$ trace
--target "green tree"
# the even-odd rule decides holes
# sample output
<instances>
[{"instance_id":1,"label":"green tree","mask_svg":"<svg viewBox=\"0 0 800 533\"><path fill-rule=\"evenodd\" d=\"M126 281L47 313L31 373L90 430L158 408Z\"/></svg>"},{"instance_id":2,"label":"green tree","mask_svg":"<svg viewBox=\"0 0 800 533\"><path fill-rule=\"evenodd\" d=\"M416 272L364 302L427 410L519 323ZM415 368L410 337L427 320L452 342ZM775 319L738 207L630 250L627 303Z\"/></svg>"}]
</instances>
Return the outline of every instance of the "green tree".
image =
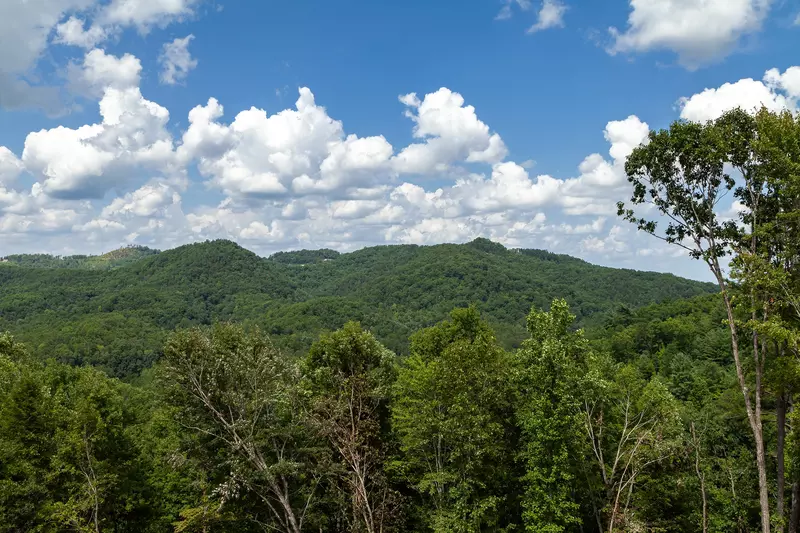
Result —
<instances>
[{"instance_id":1,"label":"green tree","mask_svg":"<svg viewBox=\"0 0 800 533\"><path fill-rule=\"evenodd\" d=\"M525 487L523 520L527 531L546 532L563 532L581 521L579 504L575 501L576 464L581 458L583 443L581 410L583 403L582 377L586 374L589 346L581 331L575 332L569 331L574 319L565 300L554 300L549 312L532 310L527 319L528 330L531 336L517 353L519 399L516 417L521 430L521 444L520 457L526 469L523 479Z\"/></svg>"},{"instance_id":2,"label":"green tree","mask_svg":"<svg viewBox=\"0 0 800 533\"><path fill-rule=\"evenodd\" d=\"M750 318L743 326L753 334L753 349L757 356L755 377L757 390L763 383L776 397L777 440L775 453L777 458L775 521L776 531L783 531L786 521L784 498L785 482L785 463L786 415L798 385L797 361L800 356L800 277L796 271L800 260L800 142L800 120L789 112L773 113L763 109L753 118L757 135L752 144L753 159L758 162L753 167L752 176L736 193L746 210L742 216L742 231L732 264L732 276L739 284L741 310ZM766 353L771 351L772 357L767 360Z\"/></svg>"},{"instance_id":3,"label":"green tree","mask_svg":"<svg viewBox=\"0 0 800 533\"><path fill-rule=\"evenodd\" d=\"M0 439L0 531L121 531L147 531L151 524L157 523L162 510L144 479L144 467L131 431L141 422L129 401L134 392L127 386L109 378L93 368L73 368L55 363L42 364L31 361L25 350L8 335L0 336Z\"/></svg>"},{"instance_id":4,"label":"green tree","mask_svg":"<svg viewBox=\"0 0 800 533\"><path fill-rule=\"evenodd\" d=\"M682 442L682 431L677 402L659 378L645 379L633 365L619 365L602 356L593 359L585 382L584 421L586 435L601 483L596 499L597 518L602 530L611 533L616 530L639 530L647 518L637 515L634 489L643 474L676 453Z\"/></svg>"},{"instance_id":5,"label":"green tree","mask_svg":"<svg viewBox=\"0 0 800 533\"><path fill-rule=\"evenodd\" d=\"M399 440L401 453L395 465L397 470L421 495L428 524L436 532L466 533L502 530L512 523L515 494L510 443L512 416L511 366L509 357L497 344L492 332L474 308L453 310L450 320L415 334L411 341L411 354L399 371L392 408L392 423Z\"/></svg>"},{"instance_id":6,"label":"green tree","mask_svg":"<svg viewBox=\"0 0 800 533\"><path fill-rule=\"evenodd\" d=\"M659 232L657 221L640 217L634 209L626 208L622 202L618 203L619 215L635 224L639 229L687 250L692 257L704 261L718 283L726 309L735 367L754 441L760 491L760 501L763 533L770 532L770 511L768 474L762 415L763 377L766 351L753 331L754 386L749 385L742 359L741 328L737 322L734 303L734 289L726 275L724 258L732 252L745 250L754 255L758 253L758 239L754 230L747 239L735 222L725 220L717 211L720 201L734 190L751 210L744 217L754 229L760 222L760 203L764 181L754 149L757 127L755 118L739 108L725 114L717 120L704 124L680 121L673 123L669 129L650 133L647 143L635 149L626 162L625 169L633 188L631 202L634 207L643 204L651 205L668 221L664 232ZM738 188L736 181L727 171L731 166L741 175L744 184Z\"/></svg>"},{"instance_id":7,"label":"green tree","mask_svg":"<svg viewBox=\"0 0 800 533\"><path fill-rule=\"evenodd\" d=\"M330 443L340 464L343 489L350 503L350 523L347 531L374 533L391 530L397 510L397 497L390 488L384 471L387 449L388 402L394 377L394 354L380 344L370 332L364 331L358 323L348 322L341 330L322 336L311 348L303 368L314 428Z\"/></svg>"},{"instance_id":8,"label":"green tree","mask_svg":"<svg viewBox=\"0 0 800 533\"><path fill-rule=\"evenodd\" d=\"M242 488L256 495L269 510L268 520L272 528L289 533L300 533L315 498L318 475L314 468L313 443L303 418L298 386L299 375L296 365L281 355L258 331L246 332L240 327L229 324L218 324L207 332L197 329L178 331L169 340L164 352L163 378L168 389L167 397L177 408L178 422L207 439L204 443L206 456L216 457L219 468L227 468L230 474L213 489L220 506L236 500Z\"/></svg>"}]
</instances>

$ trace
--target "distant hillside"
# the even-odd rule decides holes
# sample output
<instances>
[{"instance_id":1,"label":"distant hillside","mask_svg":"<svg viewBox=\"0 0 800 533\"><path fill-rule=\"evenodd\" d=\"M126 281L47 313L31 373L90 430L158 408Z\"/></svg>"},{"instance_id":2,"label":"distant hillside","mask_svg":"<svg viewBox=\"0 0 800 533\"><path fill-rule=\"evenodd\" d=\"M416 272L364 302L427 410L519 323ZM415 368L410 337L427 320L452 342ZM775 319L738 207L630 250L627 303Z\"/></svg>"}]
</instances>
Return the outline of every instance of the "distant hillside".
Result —
<instances>
[{"instance_id":1,"label":"distant hillside","mask_svg":"<svg viewBox=\"0 0 800 533\"><path fill-rule=\"evenodd\" d=\"M510 250L483 238L464 245L412 246L377 246L342 255L331 250L284 252L264 259L227 240L188 245L160 253L147 249L144 256L114 268L99 269L54 262L44 269L45 262L19 260L16 267L0 268L0 330L8 329L32 345L37 353L76 363L98 364L117 376L130 375L155 361L166 333L171 329L220 320L237 320L259 326L269 332L280 346L297 353L304 351L322 330L338 328L349 319L360 320L392 349L404 354L409 333L443 319L453 307L475 304L492 323L505 345L514 346L524 335L524 319L531 306L546 307L554 297L565 297L584 326L622 305L631 308L713 292L715 286L669 275L599 267L571 257L537 250ZM82 265L93 264L89 256Z\"/></svg>"},{"instance_id":2,"label":"distant hillside","mask_svg":"<svg viewBox=\"0 0 800 533\"><path fill-rule=\"evenodd\" d=\"M12 265L36 268L64 268L98 270L106 270L130 264L146 257L160 253L157 250L142 246L128 246L97 256L82 255L64 256L56 256L45 254L22 254L0 257L0 262Z\"/></svg>"}]
</instances>

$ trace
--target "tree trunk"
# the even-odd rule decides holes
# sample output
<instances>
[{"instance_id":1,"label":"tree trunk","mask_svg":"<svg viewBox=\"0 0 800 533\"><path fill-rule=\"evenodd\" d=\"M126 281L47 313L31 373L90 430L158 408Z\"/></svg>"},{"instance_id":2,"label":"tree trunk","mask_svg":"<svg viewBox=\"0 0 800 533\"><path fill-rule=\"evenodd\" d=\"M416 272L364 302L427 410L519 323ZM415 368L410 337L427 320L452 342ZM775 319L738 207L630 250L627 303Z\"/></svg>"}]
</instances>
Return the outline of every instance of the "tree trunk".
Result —
<instances>
[{"instance_id":1,"label":"tree trunk","mask_svg":"<svg viewBox=\"0 0 800 533\"><path fill-rule=\"evenodd\" d=\"M800 522L800 484L796 480L792 485L792 497L790 518L789 522L788 533L798 533L798 525Z\"/></svg>"},{"instance_id":2,"label":"tree trunk","mask_svg":"<svg viewBox=\"0 0 800 533\"><path fill-rule=\"evenodd\" d=\"M283 511L287 533L301 533L302 530L301 525L296 516L292 507L288 492L284 484L283 488L280 483L274 478L270 483L270 488L280 504Z\"/></svg>"},{"instance_id":3,"label":"tree trunk","mask_svg":"<svg viewBox=\"0 0 800 533\"><path fill-rule=\"evenodd\" d=\"M692 438L695 450L695 471L700 483L701 496L702 500L702 533L708 533L708 525L707 498L705 484L705 476L700 467L700 454L699 441L696 435L694 422L691 422L691 428Z\"/></svg>"},{"instance_id":4,"label":"tree trunk","mask_svg":"<svg viewBox=\"0 0 800 533\"><path fill-rule=\"evenodd\" d=\"M731 335L731 343L737 377L745 404L746 412L753 435L756 447L756 458L759 486L759 496L761 513L762 533L770 533L769 487L767 481L767 473L760 405L760 373L759 364L756 364L757 384L755 393L756 409L754 410L740 357L738 331L734 318L733 306L727 291L727 287L718 261L715 259L711 267L720 287L724 301ZM757 351L754 357L758 357Z\"/></svg>"},{"instance_id":5,"label":"tree trunk","mask_svg":"<svg viewBox=\"0 0 800 533\"><path fill-rule=\"evenodd\" d=\"M762 522L762 533L770 533L770 519L769 490L767 476L767 471L766 456L761 416L760 401L760 390L755 390L756 404L756 410L753 417L753 431L756 442L757 463L759 480L759 494Z\"/></svg>"},{"instance_id":6,"label":"tree trunk","mask_svg":"<svg viewBox=\"0 0 800 533\"><path fill-rule=\"evenodd\" d=\"M778 397L776 409L777 434L776 453L777 487L777 493L776 512L778 520L776 527L776 532L783 533L785 516L784 504L785 494L785 451L786 417L787 401L786 394L784 392Z\"/></svg>"}]
</instances>

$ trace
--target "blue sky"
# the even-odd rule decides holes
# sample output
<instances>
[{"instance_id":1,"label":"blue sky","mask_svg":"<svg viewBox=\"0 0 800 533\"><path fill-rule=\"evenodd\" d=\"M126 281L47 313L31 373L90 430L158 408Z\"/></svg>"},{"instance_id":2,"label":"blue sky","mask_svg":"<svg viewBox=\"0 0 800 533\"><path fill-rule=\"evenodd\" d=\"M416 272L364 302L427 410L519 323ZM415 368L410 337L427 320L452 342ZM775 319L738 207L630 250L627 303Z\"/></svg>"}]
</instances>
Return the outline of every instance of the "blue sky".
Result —
<instances>
[{"instance_id":1,"label":"blue sky","mask_svg":"<svg viewBox=\"0 0 800 533\"><path fill-rule=\"evenodd\" d=\"M732 106L796 109L800 97L799 8L782 0L608 0L499 0L374 2L356 0L313 2L170 0L9 0L0 5L0 155L0 255L20 252L97 253L131 243L164 248L211 238L230 238L263 255L279 250L326 246L346 251L373 244L463 242L482 235L515 247L544 248L612 266L667 271L705 279L701 266L617 220L612 206L627 195L623 161L651 128L665 127L674 119L710 120ZM733 216L736 206L726 205L722 216Z\"/></svg>"}]
</instances>

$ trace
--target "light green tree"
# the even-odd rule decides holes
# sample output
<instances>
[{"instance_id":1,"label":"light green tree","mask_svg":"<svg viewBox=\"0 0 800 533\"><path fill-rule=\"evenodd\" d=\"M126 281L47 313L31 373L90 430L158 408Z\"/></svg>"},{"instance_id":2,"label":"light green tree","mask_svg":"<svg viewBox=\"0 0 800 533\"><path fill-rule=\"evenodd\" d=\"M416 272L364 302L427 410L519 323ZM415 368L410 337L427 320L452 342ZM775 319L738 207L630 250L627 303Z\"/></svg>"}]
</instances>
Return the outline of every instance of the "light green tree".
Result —
<instances>
[{"instance_id":1,"label":"light green tree","mask_svg":"<svg viewBox=\"0 0 800 533\"><path fill-rule=\"evenodd\" d=\"M581 411L583 403L582 379L586 373L589 346L581 331L575 332L570 329L575 318L564 300L554 300L549 312L532 310L528 317L527 324L530 335L517 354L517 383L519 398L516 410L516 418L521 431L520 459L525 466L524 482L523 519L527 532L555 532L566 531L581 521L579 506L575 499L576 465L581 459L584 444Z\"/></svg>"},{"instance_id":2,"label":"light green tree","mask_svg":"<svg viewBox=\"0 0 800 533\"><path fill-rule=\"evenodd\" d=\"M583 401L584 429L601 483L597 496L598 524L605 532L637 530L643 526L643 519L636 514L635 487L642 475L677 452L683 442L683 430L679 414L679 404L659 378L644 379L634 365L619 365L602 355L591 360L589 372L584 383L585 396Z\"/></svg>"},{"instance_id":3,"label":"light green tree","mask_svg":"<svg viewBox=\"0 0 800 533\"><path fill-rule=\"evenodd\" d=\"M474 308L454 310L451 314L451 320L421 331L412 337L411 355L399 371L392 408L392 424L399 440L401 453L395 464L396 469L420 494L428 524L436 532L471 533L485 531L501 531L509 525L506 510L514 493L514 482L509 463L512 455L509 445L512 417L511 374L509 357L497 344L492 332Z\"/></svg>"}]
</instances>

